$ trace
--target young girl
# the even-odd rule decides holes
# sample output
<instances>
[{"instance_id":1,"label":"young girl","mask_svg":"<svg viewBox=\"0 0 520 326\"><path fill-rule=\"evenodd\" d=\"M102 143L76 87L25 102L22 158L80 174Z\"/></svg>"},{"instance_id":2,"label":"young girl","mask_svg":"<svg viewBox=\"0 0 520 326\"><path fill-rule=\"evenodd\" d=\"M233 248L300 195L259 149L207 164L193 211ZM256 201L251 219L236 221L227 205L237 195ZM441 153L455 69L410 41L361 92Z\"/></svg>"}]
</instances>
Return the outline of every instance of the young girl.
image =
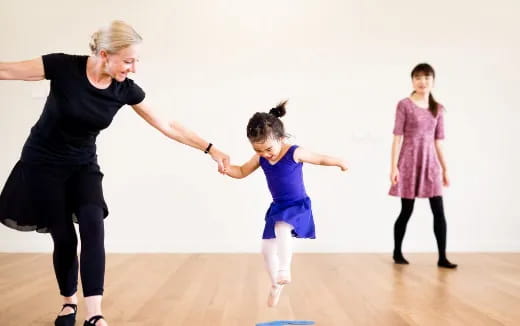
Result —
<instances>
[{"instance_id":1,"label":"young girl","mask_svg":"<svg viewBox=\"0 0 520 326\"><path fill-rule=\"evenodd\" d=\"M302 171L303 162L320 165L337 166L343 171L347 170L346 164L340 159L310 152L296 145L290 145L285 142L286 136L283 124L279 118L284 116L286 112L286 100L266 113L255 113L249 121L247 128L247 135L256 153L250 160L241 166L230 166L226 173L232 178L243 178L249 175L259 167L262 167L267 179L268 186L273 198L273 202L266 213L262 250L267 270L270 276L272 285L268 297L268 306L272 307L277 304L283 285L290 283L291 279L290 267L292 256L292 237L315 239L315 231L310 199L307 195L304 187Z\"/></svg>"},{"instance_id":2,"label":"young girl","mask_svg":"<svg viewBox=\"0 0 520 326\"><path fill-rule=\"evenodd\" d=\"M447 187L449 183L446 163L441 144L442 139L444 139L444 107L435 101L431 93L436 73L430 65L424 63L416 66L411 74L414 91L411 95L398 103L395 122L391 162L391 180L392 184L389 194L393 196L401 197L402 210L394 225L394 247L393 258L396 264L408 264L401 251L401 247L408 221L412 214L415 198L429 198L430 204L434 217L434 231L437 242L439 257L437 266L447 268L456 268L457 264L453 264L446 258L446 235L447 231L442 198L442 184Z\"/></svg>"}]
</instances>

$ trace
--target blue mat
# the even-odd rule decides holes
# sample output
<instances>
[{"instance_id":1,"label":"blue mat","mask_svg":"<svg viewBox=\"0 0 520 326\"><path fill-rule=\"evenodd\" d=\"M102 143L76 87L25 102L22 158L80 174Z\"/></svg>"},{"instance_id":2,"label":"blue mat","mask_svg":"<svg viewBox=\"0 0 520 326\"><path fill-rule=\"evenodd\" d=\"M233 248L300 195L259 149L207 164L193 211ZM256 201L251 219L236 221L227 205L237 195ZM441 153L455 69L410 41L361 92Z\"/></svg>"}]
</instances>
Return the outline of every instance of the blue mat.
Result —
<instances>
[{"instance_id":1,"label":"blue mat","mask_svg":"<svg viewBox=\"0 0 520 326\"><path fill-rule=\"evenodd\" d=\"M278 321L274 321L261 323L257 323L256 326L275 326L294 325L313 325L316 323L313 321L309 321L299 320L301 321L296 320L290 321L292 320L282 320Z\"/></svg>"}]
</instances>

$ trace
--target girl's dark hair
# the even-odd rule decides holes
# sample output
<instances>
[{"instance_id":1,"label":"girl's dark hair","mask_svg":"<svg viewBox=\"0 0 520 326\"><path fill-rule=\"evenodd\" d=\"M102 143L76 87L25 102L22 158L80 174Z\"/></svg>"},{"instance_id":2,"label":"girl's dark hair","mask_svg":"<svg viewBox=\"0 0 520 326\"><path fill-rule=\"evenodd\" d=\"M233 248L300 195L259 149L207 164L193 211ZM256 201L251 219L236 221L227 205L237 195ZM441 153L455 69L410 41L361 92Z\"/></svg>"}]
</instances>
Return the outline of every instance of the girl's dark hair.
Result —
<instances>
[{"instance_id":1,"label":"girl's dark hair","mask_svg":"<svg viewBox=\"0 0 520 326\"><path fill-rule=\"evenodd\" d=\"M281 102L275 107L270 110L269 113L261 112L255 113L250 119L247 126L247 136L250 142L264 142L267 138L271 137L278 139L286 137L284 126L280 118L286 114L286 109L285 107L287 100Z\"/></svg>"},{"instance_id":2,"label":"girl's dark hair","mask_svg":"<svg viewBox=\"0 0 520 326\"><path fill-rule=\"evenodd\" d=\"M433 79L435 79L435 72L432 66L426 63L420 63L414 67L411 73L411 77L413 78L418 75L422 74L426 76L432 76ZM431 92L430 91L428 102L429 100L429 111L436 117L438 113L439 109L439 104L434 98ZM411 93L415 93L415 91Z\"/></svg>"}]
</instances>

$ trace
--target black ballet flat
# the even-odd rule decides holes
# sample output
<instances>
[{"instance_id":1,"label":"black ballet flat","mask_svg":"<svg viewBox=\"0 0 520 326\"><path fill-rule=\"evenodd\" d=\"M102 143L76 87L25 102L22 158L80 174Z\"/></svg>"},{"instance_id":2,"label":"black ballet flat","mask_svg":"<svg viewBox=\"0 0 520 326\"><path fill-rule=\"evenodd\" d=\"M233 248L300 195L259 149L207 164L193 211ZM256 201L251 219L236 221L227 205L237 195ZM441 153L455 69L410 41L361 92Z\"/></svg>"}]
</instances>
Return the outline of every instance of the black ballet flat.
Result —
<instances>
[{"instance_id":1,"label":"black ballet flat","mask_svg":"<svg viewBox=\"0 0 520 326\"><path fill-rule=\"evenodd\" d=\"M440 267L449 269L453 269L457 268L458 265L450 262L447 260L442 260L444 261L439 261L437 265Z\"/></svg>"},{"instance_id":2,"label":"black ballet flat","mask_svg":"<svg viewBox=\"0 0 520 326\"><path fill-rule=\"evenodd\" d=\"M404 265L409 264L409 263L404 257L401 253L401 255L393 253L393 259L395 264L399 264Z\"/></svg>"},{"instance_id":3,"label":"black ballet flat","mask_svg":"<svg viewBox=\"0 0 520 326\"><path fill-rule=\"evenodd\" d=\"M74 326L76 321L77 305L75 304L65 304L62 306L62 310L67 307L73 308L74 312L70 314L59 316L56 318L55 322L55 326Z\"/></svg>"},{"instance_id":4,"label":"black ballet flat","mask_svg":"<svg viewBox=\"0 0 520 326\"><path fill-rule=\"evenodd\" d=\"M84 326L95 326L95 325L100 319L104 319L105 318L101 315L98 315L91 317L89 320L84 322Z\"/></svg>"}]
</instances>

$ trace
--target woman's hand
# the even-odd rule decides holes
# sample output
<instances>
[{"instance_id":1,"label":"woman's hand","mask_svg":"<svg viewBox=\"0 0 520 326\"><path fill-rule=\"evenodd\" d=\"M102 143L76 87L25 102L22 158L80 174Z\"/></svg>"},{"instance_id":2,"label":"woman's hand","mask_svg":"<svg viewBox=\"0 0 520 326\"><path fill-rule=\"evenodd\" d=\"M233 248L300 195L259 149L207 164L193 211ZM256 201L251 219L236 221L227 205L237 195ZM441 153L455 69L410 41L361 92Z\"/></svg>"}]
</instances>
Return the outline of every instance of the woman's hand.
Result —
<instances>
[{"instance_id":1,"label":"woman's hand","mask_svg":"<svg viewBox=\"0 0 520 326\"><path fill-rule=\"evenodd\" d=\"M209 152L213 160L217 162L218 166L218 172L224 174L228 172L230 168L229 163L230 165L230 160L229 155L226 154L222 152L216 148L212 146L212 147Z\"/></svg>"},{"instance_id":2,"label":"woman's hand","mask_svg":"<svg viewBox=\"0 0 520 326\"><path fill-rule=\"evenodd\" d=\"M450 185L450 182L447 171L443 171L443 184L446 188L447 187Z\"/></svg>"},{"instance_id":3,"label":"woman's hand","mask_svg":"<svg viewBox=\"0 0 520 326\"><path fill-rule=\"evenodd\" d=\"M395 185L398 183L399 175L399 170L397 168L393 168L390 175L390 179L392 184Z\"/></svg>"}]
</instances>

